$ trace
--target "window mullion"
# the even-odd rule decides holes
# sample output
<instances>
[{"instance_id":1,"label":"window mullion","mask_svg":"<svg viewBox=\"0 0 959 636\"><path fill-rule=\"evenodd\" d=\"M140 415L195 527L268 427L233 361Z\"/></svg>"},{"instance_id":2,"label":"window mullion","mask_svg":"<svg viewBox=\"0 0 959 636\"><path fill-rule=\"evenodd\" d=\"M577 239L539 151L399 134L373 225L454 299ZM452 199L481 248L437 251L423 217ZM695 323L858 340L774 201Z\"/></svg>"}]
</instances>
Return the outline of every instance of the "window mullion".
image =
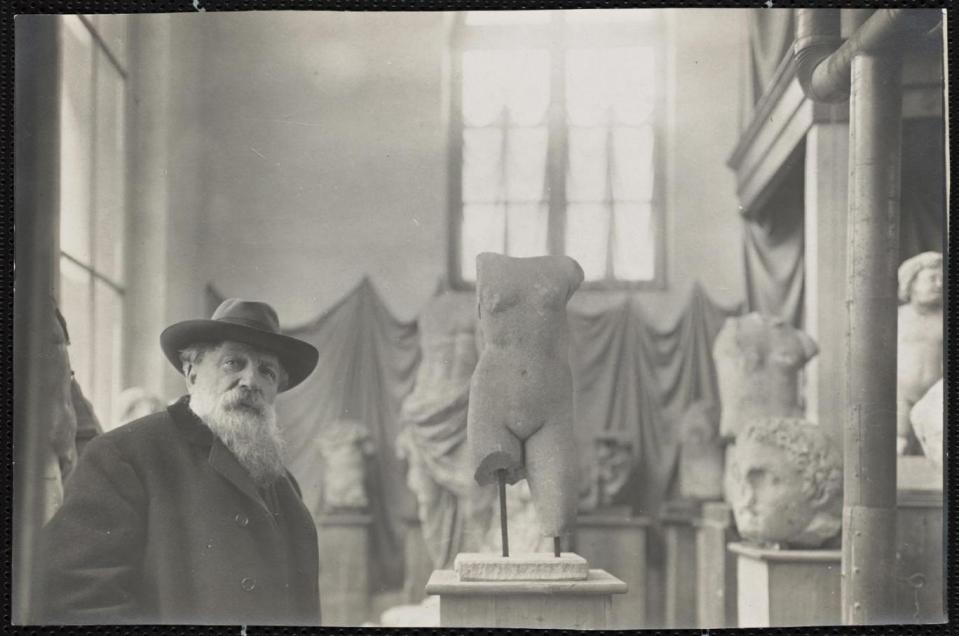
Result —
<instances>
[{"instance_id":1,"label":"window mullion","mask_svg":"<svg viewBox=\"0 0 959 636\"><path fill-rule=\"evenodd\" d=\"M560 11L553 13L551 25L550 52L550 104L549 111L547 189L549 196L548 235L548 249L550 254L565 254L566 174L568 161L566 115L566 95L565 91L566 69L565 50L563 44L563 23Z\"/></svg>"}]
</instances>

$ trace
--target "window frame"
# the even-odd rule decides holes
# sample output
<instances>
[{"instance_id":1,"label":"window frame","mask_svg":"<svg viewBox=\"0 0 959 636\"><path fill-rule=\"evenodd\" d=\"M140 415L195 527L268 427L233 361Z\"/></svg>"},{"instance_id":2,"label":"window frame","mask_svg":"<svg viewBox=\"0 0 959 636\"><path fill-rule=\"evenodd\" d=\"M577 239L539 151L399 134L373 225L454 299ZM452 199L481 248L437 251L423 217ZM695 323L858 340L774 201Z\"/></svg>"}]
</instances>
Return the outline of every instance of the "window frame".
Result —
<instances>
[{"instance_id":1,"label":"window frame","mask_svg":"<svg viewBox=\"0 0 959 636\"><path fill-rule=\"evenodd\" d=\"M447 281L450 288L462 291L475 290L475 282L463 279L461 264L463 210L462 187L464 121L462 110L463 55L465 51L479 49L519 49L544 48L550 51L551 94L549 106L547 162L548 202L547 254L565 255L566 175L568 156L568 131L565 90L566 68L565 51L574 48L612 48L636 46L639 40L655 48L655 93L653 104L653 167L651 213L654 229L652 240L654 245L653 276L647 280L619 280L612 278L584 282L579 289L603 291L663 290L667 287L666 264L666 155L664 151L666 111L666 57L665 20L661 11L650 9L634 9L654 12L654 17L647 23L614 22L591 24L570 23L563 18L564 10L550 10L550 19L543 23L466 25L466 10L454 13L450 31L449 46L448 97L447 101L449 146L448 163Z\"/></svg>"},{"instance_id":2,"label":"window frame","mask_svg":"<svg viewBox=\"0 0 959 636\"><path fill-rule=\"evenodd\" d=\"M92 404L104 431L115 427L114 413L118 391L122 387L123 341L121 336L126 312L127 282L124 277L129 248L126 235L129 213L127 203L129 196L125 167L130 144L128 103L129 87L129 70L101 32L98 15L63 15L60 20L75 19L90 36L91 60L90 110L82 114L90 132L90 146L85 150L90 167L87 186L89 190L89 217L83 229L88 255L71 253L60 245L60 227L57 232L57 263L55 269L55 295L58 305L63 308L63 270L66 263L83 273L82 291L86 295L84 325L82 332L71 326L71 349L81 346L89 368L80 371L90 377L77 376L86 397ZM99 155L104 135L120 134L121 145L115 178L121 186L120 217L122 225L114 240L119 246L118 262L112 264L119 267L120 279L110 273L111 265L98 262L98 226L104 219L97 199L101 177ZM122 110L122 119L118 127L103 131L99 126L101 65L109 66L122 82L122 97L117 104ZM110 352L98 352L104 321L112 321L111 310L105 308L103 300L98 297L101 290L112 295L117 321L110 329L113 334ZM108 353L111 360L109 378L105 386L100 385L106 379L97 372L97 362L101 353ZM130 28L127 16L115 16L123 21L120 28L125 32ZM71 321L67 308L64 313L69 327ZM74 28L61 22L60 29ZM124 35L124 43L130 42Z\"/></svg>"}]
</instances>

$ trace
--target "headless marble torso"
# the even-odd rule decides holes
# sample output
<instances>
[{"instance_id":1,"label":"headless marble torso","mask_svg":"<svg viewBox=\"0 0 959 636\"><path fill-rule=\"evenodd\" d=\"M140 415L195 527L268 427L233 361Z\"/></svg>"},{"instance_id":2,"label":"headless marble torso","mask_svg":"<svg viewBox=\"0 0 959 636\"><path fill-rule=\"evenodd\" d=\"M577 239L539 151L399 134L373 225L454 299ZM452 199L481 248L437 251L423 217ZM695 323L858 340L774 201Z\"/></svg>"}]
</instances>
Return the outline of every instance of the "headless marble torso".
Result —
<instances>
[{"instance_id":1,"label":"headless marble torso","mask_svg":"<svg viewBox=\"0 0 959 636\"><path fill-rule=\"evenodd\" d=\"M574 260L561 256L514 258L485 252L477 257L477 308L484 346L472 379L467 427L469 447L476 481L482 485L495 481L497 470L505 470L507 483L514 483L526 475L545 536L565 535L574 520L578 494L576 457L572 415L572 381L568 358L569 342L565 308L568 300L584 279L582 270Z\"/></svg>"}]
</instances>

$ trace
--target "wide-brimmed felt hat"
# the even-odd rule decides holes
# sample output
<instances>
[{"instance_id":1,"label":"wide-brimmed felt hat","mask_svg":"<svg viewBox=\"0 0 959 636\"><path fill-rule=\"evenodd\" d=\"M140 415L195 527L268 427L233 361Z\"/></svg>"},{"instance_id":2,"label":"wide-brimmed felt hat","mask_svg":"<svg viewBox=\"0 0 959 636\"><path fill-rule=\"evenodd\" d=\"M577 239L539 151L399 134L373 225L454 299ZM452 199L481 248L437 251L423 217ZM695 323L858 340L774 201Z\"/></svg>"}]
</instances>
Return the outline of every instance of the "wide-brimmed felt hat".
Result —
<instances>
[{"instance_id":1,"label":"wide-brimmed felt hat","mask_svg":"<svg viewBox=\"0 0 959 636\"><path fill-rule=\"evenodd\" d=\"M160 335L161 346L167 358L179 372L183 372L179 355L182 350L194 344L233 341L250 345L275 354L289 376L289 381L284 391L294 387L310 375L317 363L319 355L317 350L309 343L280 333L279 323L275 310L265 303L232 298L223 301L215 311L210 319L189 320L176 323L166 328Z\"/></svg>"}]
</instances>

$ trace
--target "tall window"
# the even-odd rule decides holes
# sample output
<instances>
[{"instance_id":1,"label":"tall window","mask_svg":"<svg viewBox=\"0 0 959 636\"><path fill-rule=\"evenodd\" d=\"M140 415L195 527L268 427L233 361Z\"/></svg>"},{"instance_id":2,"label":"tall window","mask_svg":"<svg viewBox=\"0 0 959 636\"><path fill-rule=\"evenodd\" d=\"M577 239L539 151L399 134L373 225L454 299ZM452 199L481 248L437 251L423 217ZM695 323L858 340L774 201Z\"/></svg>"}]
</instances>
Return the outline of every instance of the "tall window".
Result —
<instances>
[{"instance_id":1,"label":"tall window","mask_svg":"<svg viewBox=\"0 0 959 636\"><path fill-rule=\"evenodd\" d=\"M114 425L113 401L119 391L124 270L125 188L126 21L123 16L67 16L62 19L60 250L59 305L67 321L71 341L70 356L75 375L105 428Z\"/></svg>"},{"instance_id":2,"label":"tall window","mask_svg":"<svg viewBox=\"0 0 959 636\"><path fill-rule=\"evenodd\" d=\"M515 256L566 254L576 259L584 269L587 286L604 288L658 286L663 283L663 220L660 196L659 127L663 66L658 12L640 9L617 10L467 12L459 15L453 33L452 62L451 279L460 287L475 283L475 256L487 250Z\"/></svg>"}]
</instances>

